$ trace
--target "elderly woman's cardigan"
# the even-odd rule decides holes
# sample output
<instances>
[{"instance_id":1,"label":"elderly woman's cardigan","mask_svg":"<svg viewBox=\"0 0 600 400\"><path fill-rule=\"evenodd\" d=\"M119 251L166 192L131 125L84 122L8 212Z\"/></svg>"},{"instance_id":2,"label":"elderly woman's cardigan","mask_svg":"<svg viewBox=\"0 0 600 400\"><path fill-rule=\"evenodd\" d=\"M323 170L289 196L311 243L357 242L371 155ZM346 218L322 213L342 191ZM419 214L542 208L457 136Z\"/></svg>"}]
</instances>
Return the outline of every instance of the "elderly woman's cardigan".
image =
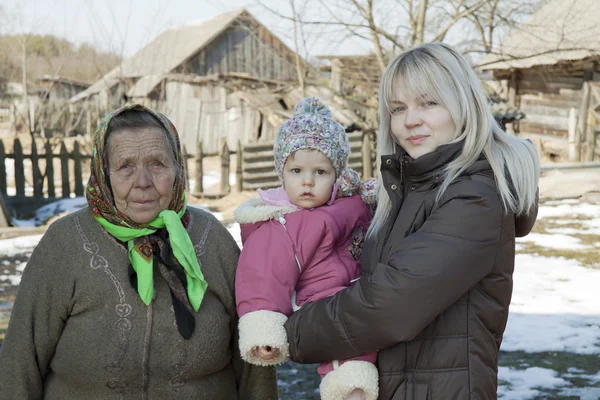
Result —
<instances>
[{"instance_id":1,"label":"elderly woman's cardigan","mask_svg":"<svg viewBox=\"0 0 600 400\"><path fill-rule=\"evenodd\" d=\"M169 288L160 274L156 274L154 299L147 307L129 281L127 251L95 221L88 207L54 222L35 249L24 272L4 343L0 353L0 399L183 399L277 399L275 369L244 364L239 358L236 333L237 321L234 294L234 279L239 249L226 229L208 213L189 207L190 221L188 230L208 284L208 290L196 317L196 329L188 341L178 333Z\"/></svg>"}]
</instances>

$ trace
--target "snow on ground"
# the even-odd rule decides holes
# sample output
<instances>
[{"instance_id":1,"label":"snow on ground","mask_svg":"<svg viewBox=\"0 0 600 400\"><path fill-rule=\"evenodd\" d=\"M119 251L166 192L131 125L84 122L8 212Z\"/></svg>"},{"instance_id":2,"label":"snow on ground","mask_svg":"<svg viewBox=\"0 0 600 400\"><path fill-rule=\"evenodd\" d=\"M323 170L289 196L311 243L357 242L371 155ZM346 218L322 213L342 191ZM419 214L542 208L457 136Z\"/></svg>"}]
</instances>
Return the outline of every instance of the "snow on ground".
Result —
<instances>
[{"instance_id":1,"label":"snow on ground","mask_svg":"<svg viewBox=\"0 0 600 400\"><path fill-rule=\"evenodd\" d=\"M582 267L577 261L563 258L551 258L528 254L517 254L514 275L514 291L506 330L500 351L549 352L600 355L600 302L597 294L600 287L600 270ZM600 387L574 388L564 378L575 377L596 383L600 382L600 360L597 375L589 376L574 368L570 369L571 375L558 376L558 371L536 367L521 369L499 367L499 380L509 384L499 386L499 398L507 400L522 400L540 398L542 389L558 389L558 396L576 396L583 400L597 400L600 396ZM576 200L547 202L539 208L538 219L550 219L556 222L581 224L582 229L557 229L546 234L533 233L524 238L518 240L517 248L522 247L522 243L529 241L543 247L558 249L586 251L600 251L594 247L581 245L579 240L569 234L597 234L600 227L600 206L582 203ZM555 218L574 218L557 222Z\"/></svg>"},{"instance_id":2,"label":"snow on ground","mask_svg":"<svg viewBox=\"0 0 600 400\"><path fill-rule=\"evenodd\" d=\"M499 379L510 382L512 387L510 391L506 390L500 386L498 393L500 398L507 400L521 400L534 397L539 394L539 390L533 389L535 387L548 388L553 388L567 385L567 381L561 378L556 378L557 372L552 370L536 367L529 368L525 370L516 370L505 367L499 367Z\"/></svg>"},{"instance_id":3,"label":"snow on ground","mask_svg":"<svg viewBox=\"0 0 600 400\"><path fill-rule=\"evenodd\" d=\"M0 240L0 255L9 257L20 254L30 254L41 238L43 234L37 234L39 235L24 236L10 239Z\"/></svg>"},{"instance_id":4,"label":"snow on ground","mask_svg":"<svg viewBox=\"0 0 600 400\"><path fill-rule=\"evenodd\" d=\"M30 226L38 226L45 223L52 217L67 212L73 212L87 205L86 199L83 197L75 197L67 199L62 199L37 209L35 217L29 220L21 220L13 219L12 221L15 226L25 227Z\"/></svg>"},{"instance_id":5,"label":"snow on ground","mask_svg":"<svg viewBox=\"0 0 600 400\"><path fill-rule=\"evenodd\" d=\"M505 336L501 347L503 351L521 351L532 352L563 351L579 354L600 354L600 303L597 299L597 294L600 287L600 271L582 267L575 261L563 259L542 257L525 254L518 254L514 275L514 289Z\"/></svg>"},{"instance_id":6,"label":"snow on ground","mask_svg":"<svg viewBox=\"0 0 600 400\"><path fill-rule=\"evenodd\" d=\"M0 240L0 256L12 257L16 255L25 254L30 255L42 236L41 234L37 235L26 236L2 240ZM27 264L17 261L18 265L15 274L7 274L8 270L4 271L0 265L0 282L4 281L8 281L15 286L19 284L21 279L21 274Z\"/></svg>"},{"instance_id":7,"label":"snow on ground","mask_svg":"<svg viewBox=\"0 0 600 400\"><path fill-rule=\"evenodd\" d=\"M514 276L514 290L507 327L501 351L506 352L522 351L527 353L548 352L564 352L583 355L600 355L600 302L597 294L600 287L600 270L584 267L574 260L562 258L552 258L529 254L517 254ZM543 398L543 390L555 390L558 396L573 396L585 400L598 399L600 395L600 363L595 375L587 375L573 366L565 376L551 369L534 366L524 369L503 366L499 368L500 387L498 393L500 399L510 400L517 399L522 400ZM592 233L600 229L600 206L582 203L572 200L546 203L540 207L538 219L550 219L561 218L561 222L582 224L582 231L566 228L547 234L532 234L518 241L517 248L523 248L523 243L531 241L540 246L545 247L584 251L600 251L596 248L582 245L578 239L568 235L578 233ZM0 241L0 255L9 255L30 253L42 235L37 235ZM42 219L53 213L76 210L83 204L79 199L66 199L39 209L36 218ZM567 379L571 377L588 380L594 387L574 388ZM240 226L235 223L226 227L240 246ZM0 280L18 283L20 276L18 272L13 276L0 275ZM217 218L222 219L220 213L215 213ZM205 208L201 204L191 206ZM17 268L22 271L24 264ZM205 184L211 179L208 175Z\"/></svg>"},{"instance_id":8,"label":"snow on ground","mask_svg":"<svg viewBox=\"0 0 600 400\"><path fill-rule=\"evenodd\" d=\"M593 247L580 244L581 240L577 238L563 234L549 234L531 233L523 238L518 239L520 243L525 242L533 242L537 245L547 248L569 250L567 249L580 250L589 249Z\"/></svg>"}]
</instances>

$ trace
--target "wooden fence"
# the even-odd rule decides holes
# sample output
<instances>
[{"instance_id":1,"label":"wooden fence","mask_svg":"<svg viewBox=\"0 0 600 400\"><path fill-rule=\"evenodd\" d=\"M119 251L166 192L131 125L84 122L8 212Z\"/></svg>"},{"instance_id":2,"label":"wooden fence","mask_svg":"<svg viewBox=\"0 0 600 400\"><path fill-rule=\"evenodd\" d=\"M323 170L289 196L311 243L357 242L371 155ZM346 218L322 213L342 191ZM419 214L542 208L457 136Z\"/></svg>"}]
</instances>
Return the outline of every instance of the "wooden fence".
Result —
<instances>
[{"instance_id":1,"label":"wooden fence","mask_svg":"<svg viewBox=\"0 0 600 400\"><path fill-rule=\"evenodd\" d=\"M43 197L56 198L56 188L55 177L60 174L61 197L68 198L73 193L77 196L82 196L84 192L83 179L83 162L91 157L83 153L79 142L74 142L73 151L68 151L64 142L60 146L59 153L54 153L50 141L46 140L43 146L44 151L40 153L36 142L32 141L29 153L25 153L20 140L15 138L12 153L6 153L4 142L0 140L0 192L7 197L7 175L5 159L14 159L14 176L15 196L20 197L25 197L26 178L25 173L25 160L31 160L31 185L33 189L33 197ZM55 172L54 160L59 158L61 166L60 170ZM45 173L41 172L40 163L44 164ZM71 159L74 166L71 171L69 165Z\"/></svg>"},{"instance_id":2,"label":"wooden fence","mask_svg":"<svg viewBox=\"0 0 600 400\"><path fill-rule=\"evenodd\" d=\"M34 141L26 153L19 139L15 139L12 148L12 152L7 153L4 142L0 139L0 193L6 200L6 204L14 210L11 214L21 215L26 214L36 208L59 198L67 198L84 195L84 168L88 168L91 155L83 152L81 143L75 141L70 152L63 141L57 154L49 139L42 144L43 152L38 149L39 144ZM230 193L232 189L230 183L231 157L235 157L235 186L237 191L276 187L280 184L273 163L273 142L242 146L238 141L237 152L230 152L226 141L221 141L219 154L204 153L202 143L199 143L195 156L188 153L184 146L183 152L187 162L185 176L190 194L197 197L221 197ZM349 166L361 173L364 178L373 176L375 161L375 154L373 146L373 132L368 133L356 132L349 135L351 150ZM204 158L218 156L220 165L220 182L217 190L205 191L204 184ZM14 160L14 192L8 193L8 176L6 166L6 159ZM26 160L30 160L30 171L26 172ZM60 168L56 168L55 160L60 160ZM190 186L190 175L194 180L194 184Z\"/></svg>"}]
</instances>

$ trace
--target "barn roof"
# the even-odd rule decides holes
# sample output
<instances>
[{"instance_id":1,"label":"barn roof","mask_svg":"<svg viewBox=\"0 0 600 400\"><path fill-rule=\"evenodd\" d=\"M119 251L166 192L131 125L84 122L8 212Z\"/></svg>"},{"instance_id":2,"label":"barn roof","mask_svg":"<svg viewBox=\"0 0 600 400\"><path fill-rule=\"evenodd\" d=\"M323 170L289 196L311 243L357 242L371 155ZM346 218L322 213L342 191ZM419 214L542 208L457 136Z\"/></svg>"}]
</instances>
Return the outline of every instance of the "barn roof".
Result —
<instances>
[{"instance_id":1,"label":"barn roof","mask_svg":"<svg viewBox=\"0 0 600 400\"><path fill-rule=\"evenodd\" d=\"M600 25L597 20L600 13L600 0L549 0L536 11L526 22L512 30L501 45L497 54L487 56L482 60L480 68L484 70L522 69L540 65L551 65L566 61L574 61L600 55Z\"/></svg>"},{"instance_id":2,"label":"barn roof","mask_svg":"<svg viewBox=\"0 0 600 400\"><path fill-rule=\"evenodd\" d=\"M71 101L78 101L113 86L121 79L133 78L138 79L144 76L143 82L130 89L130 93L137 95L149 93L154 87L149 86L159 77L173 72L173 70L198 53L217 38L239 18L249 18L261 25L245 8L234 11L222 14L210 20L197 24L168 29L161 33L153 40L132 56L126 59L119 65L84 91L71 98ZM291 52L284 44L284 48Z\"/></svg>"}]
</instances>

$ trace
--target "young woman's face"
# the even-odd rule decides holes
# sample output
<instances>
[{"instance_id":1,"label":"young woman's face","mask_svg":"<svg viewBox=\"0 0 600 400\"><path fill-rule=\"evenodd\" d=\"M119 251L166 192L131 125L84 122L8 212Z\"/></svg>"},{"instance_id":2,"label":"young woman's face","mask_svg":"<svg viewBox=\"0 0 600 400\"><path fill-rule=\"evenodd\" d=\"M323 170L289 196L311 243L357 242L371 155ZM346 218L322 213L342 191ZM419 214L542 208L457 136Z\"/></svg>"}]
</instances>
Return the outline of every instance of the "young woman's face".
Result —
<instances>
[{"instance_id":1,"label":"young woman's face","mask_svg":"<svg viewBox=\"0 0 600 400\"><path fill-rule=\"evenodd\" d=\"M124 129L111 133L108 142L109 179L112 189L116 208L132 220L138 223L146 223L155 219L161 211L167 209L171 200L176 171L165 133L159 128L151 128Z\"/></svg>"},{"instance_id":2,"label":"young woman's face","mask_svg":"<svg viewBox=\"0 0 600 400\"><path fill-rule=\"evenodd\" d=\"M283 171L283 179L285 191L291 202L297 206L307 209L318 207L327 203L331 197L333 188L336 178L335 171L331 162L324 154L316 150L298 150L287 158Z\"/></svg>"},{"instance_id":3,"label":"young woman's face","mask_svg":"<svg viewBox=\"0 0 600 400\"><path fill-rule=\"evenodd\" d=\"M394 88L394 96L390 102L391 114L391 131L399 144L412 158L416 159L437 149L441 145L449 143L454 137L456 127L449 111L445 106L427 97L426 93L415 94L402 84L397 83Z\"/></svg>"}]
</instances>

